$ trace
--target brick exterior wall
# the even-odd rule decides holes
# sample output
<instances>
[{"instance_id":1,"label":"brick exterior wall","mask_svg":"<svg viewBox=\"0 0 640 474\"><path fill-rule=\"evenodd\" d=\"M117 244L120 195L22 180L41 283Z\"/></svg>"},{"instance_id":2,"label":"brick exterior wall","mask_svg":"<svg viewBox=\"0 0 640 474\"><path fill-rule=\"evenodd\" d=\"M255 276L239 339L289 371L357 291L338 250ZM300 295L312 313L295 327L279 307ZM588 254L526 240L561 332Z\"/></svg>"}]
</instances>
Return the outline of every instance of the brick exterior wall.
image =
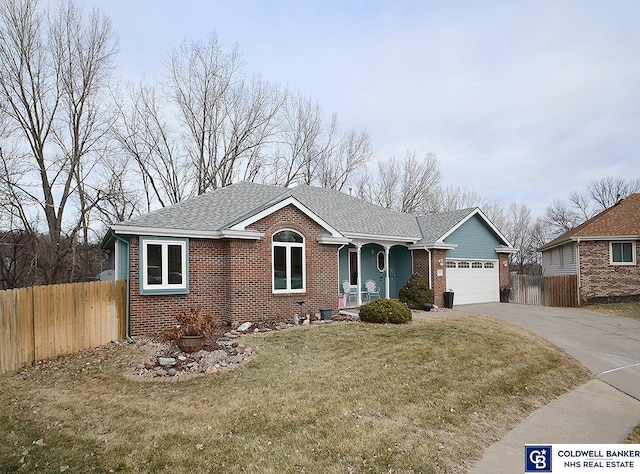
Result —
<instances>
[{"instance_id":1,"label":"brick exterior wall","mask_svg":"<svg viewBox=\"0 0 640 474\"><path fill-rule=\"evenodd\" d=\"M298 301L304 301L303 312L314 315L322 308L331 308L337 314L338 272L337 245L320 245L317 240L320 235L326 234L325 230L292 205L288 206L249 226L265 234L263 238L257 241L233 239L223 240L189 239L189 295L139 295L138 260L139 240L133 235L130 242L130 319L132 336L158 334L175 324L174 314L191 306L199 306L220 322L234 327L246 321L283 321L301 310ZM271 240L273 233L283 229L293 229L305 237L306 277L306 293L272 294Z\"/></svg>"},{"instance_id":2,"label":"brick exterior wall","mask_svg":"<svg viewBox=\"0 0 640 474\"><path fill-rule=\"evenodd\" d=\"M580 295L581 303L608 302L615 302L629 300L640 300L640 267L637 263L640 262L640 244L636 242L636 265L610 265L610 248L609 241L584 241L579 243L580 281Z\"/></svg>"},{"instance_id":3,"label":"brick exterior wall","mask_svg":"<svg viewBox=\"0 0 640 474\"><path fill-rule=\"evenodd\" d=\"M444 307L444 292L447 291L446 284L446 269L444 265L446 258L446 251L438 249L431 249L431 267L432 273L431 277L432 286L434 293L434 304L440 307ZM418 273L424 277L429 281L429 253L425 250L414 250L413 255L414 273ZM439 260L442 260L444 266L440 266ZM442 275L439 275L438 269L442 270Z\"/></svg>"},{"instance_id":4,"label":"brick exterior wall","mask_svg":"<svg viewBox=\"0 0 640 474\"><path fill-rule=\"evenodd\" d=\"M499 260L498 265L499 263L499 288L501 289L506 287L510 287L510 275L509 258L509 254L502 253L498 254Z\"/></svg>"}]
</instances>

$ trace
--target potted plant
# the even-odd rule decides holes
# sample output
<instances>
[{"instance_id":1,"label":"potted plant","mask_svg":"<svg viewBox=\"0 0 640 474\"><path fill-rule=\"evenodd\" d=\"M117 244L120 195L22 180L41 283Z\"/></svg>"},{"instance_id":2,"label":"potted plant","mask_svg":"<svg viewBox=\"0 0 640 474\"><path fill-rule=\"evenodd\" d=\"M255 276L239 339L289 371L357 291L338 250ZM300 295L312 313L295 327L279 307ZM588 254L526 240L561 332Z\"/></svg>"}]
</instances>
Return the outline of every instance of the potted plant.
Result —
<instances>
[{"instance_id":1,"label":"potted plant","mask_svg":"<svg viewBox=\"0 0 640 474\"><path fill-rule=\"evenodd\" d=\"M500 302L504 303L508 303L510 298L511 288L509 285L505 285L500 288Z\"/></svg>"},{"instance_id":2,"label":"potted plant","mask_svg":"<svg viewBox=\"0 0 640 474\"><path fill-rule=\"evenodd\" d=\"M167 333L168 337L174 340L181 351L186 352L194 352L200 350L204 344L206 338L211 336L215 329L214 321L212 316L204 313L200 308L194 307L190 307L189 309L181 311L176 314L177 325Z\"/></svg>"}]
</instances>

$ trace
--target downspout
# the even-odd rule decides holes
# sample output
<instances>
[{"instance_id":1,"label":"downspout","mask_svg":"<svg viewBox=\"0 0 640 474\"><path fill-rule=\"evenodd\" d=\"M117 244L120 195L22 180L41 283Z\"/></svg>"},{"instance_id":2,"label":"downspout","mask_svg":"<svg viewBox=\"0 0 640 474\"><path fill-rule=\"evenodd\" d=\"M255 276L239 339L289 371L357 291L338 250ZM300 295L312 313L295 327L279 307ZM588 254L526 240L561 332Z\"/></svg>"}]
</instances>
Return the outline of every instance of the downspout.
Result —
<instances>
[{"instance_id":1,"label":"downspout","mask_svg":"<svg viewBox=\"0 0 640 474\"><path fill-rule=\"evenodd\" d=\"M338 296L343 289L341 286L340 277L340 252L343 248L347 246L349 244L342 244L337 250L337 256L338 282Z\"/></svg>"},{"instance_id":2,"label":"downspout","mask_svg":"<svg viewBox=\"0 0 640 474\"><path fill-rule=\"evenodd\" d=\"M580 260L580 252L579 247L580 243L580 239L578 236L576 247L576 255L577 277L577 295L578 299L577 303L579 307L581 304L581 283Z\"/></svg>"},{"instance_id":3,"label":"downspout","mask_svg":"<svg viewBox=\"0 0 640 474\"><path fill-rule=\"evenodd\" d=\"M130 343L134 342L130 335L130 274L127 279L126 305L126 320L125 339ZM127 251L128 269L129 274L130 272L130 261L129 263L130 255L130 250L129 243L127 240L120 237L112 230L111 232L113 237L118 240L126 244ZM115 268L115 261L114 266Z\"/></svg>"},{"instance_id":4,"label":"downspout","mask_svg":"<svg viewBox=\"0 0 640 474\"><path fill-rule=\"evenodd\" d=\"M432 255L430 250L425 246L425 249L428 253L428 282L429 288L433 290L432 277Z\"/></svg>"}]
</instances>

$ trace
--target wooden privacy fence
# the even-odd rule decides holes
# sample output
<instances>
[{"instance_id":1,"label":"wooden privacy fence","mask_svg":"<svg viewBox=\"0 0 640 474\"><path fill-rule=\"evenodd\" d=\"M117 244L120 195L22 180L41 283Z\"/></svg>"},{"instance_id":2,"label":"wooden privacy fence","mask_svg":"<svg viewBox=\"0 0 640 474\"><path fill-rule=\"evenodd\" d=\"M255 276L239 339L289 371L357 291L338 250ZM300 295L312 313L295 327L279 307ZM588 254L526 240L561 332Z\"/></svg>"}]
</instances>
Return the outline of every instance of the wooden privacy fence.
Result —
<instances>
[{"instance_id":1,"label":"wooden privacy fence","mask_svg":"<svg viewBox=\"0 0 640 474\"><path fill-rule=\"evenodd\" d=\"M564 275L562 276L558 276L544 277L545 305L559 307L578 307L578 296L577 275Z\"/></svg>"},{"instance_id":2,"label":"wooden privacy fence","mask_svg":"<svg viewBox=\"0 0 640 474\"><path fill-rule=\"evenodd\" d=\"M521 304L540 305L545 304L544 281L544 277L540 275L510 274L510 282L511 290L509 302Z\"/></svg>"},{"instance_id":3,"label":"wooden privacy fence","mask_svg":"<svg viewBox=\"0 0 640 474\"><path fill-rule=\"evenodd\" d=\"M126 281L120 280L23 288L0 292L0 374L17 369L38 360L54 357L101 345L113 341L124 339L126 330Z\"/></svg>"}]
</instances>

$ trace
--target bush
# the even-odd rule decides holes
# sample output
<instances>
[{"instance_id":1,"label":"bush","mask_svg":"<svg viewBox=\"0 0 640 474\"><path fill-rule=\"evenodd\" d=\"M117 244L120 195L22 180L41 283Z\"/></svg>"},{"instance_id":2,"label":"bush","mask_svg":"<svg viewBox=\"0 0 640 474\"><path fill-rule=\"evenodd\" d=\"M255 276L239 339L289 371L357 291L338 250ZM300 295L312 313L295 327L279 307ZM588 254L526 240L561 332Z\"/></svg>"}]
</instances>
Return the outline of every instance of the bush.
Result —
<instances>
[{"instance_id":1,"label":"bush","mask_svg":"<svg viewBox=\"0 0 640 474\"><path fill-rule=\"evenodd\" d=\"M425 303L433 303L433 290L429 288L426 278L418 274L413 274L404 286L399 290L399 298L402 303L406 304L409 308L414 309L422 310Z\"/></svg>"},{"instance_id":2,"label":"bush","mask_svg":"<svg viewBox=\"0 0 640 474\"><path fill-rule=\"evenodd\" d=\"M411 310L397 300L383 299L378 299L361 306L360 311L360 320L364 322L400 324L407 323L412 320L412 315Z\"/></svg>"}]
</instances>

